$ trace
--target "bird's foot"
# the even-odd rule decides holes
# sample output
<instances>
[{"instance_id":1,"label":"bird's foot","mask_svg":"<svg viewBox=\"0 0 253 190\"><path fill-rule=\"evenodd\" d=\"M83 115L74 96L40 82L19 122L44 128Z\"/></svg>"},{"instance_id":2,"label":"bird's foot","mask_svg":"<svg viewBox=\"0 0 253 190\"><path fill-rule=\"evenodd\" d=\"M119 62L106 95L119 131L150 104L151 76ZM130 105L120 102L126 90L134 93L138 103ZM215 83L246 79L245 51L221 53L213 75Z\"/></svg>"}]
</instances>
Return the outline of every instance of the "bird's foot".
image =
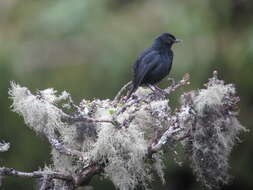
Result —
<instances>
[{"instance_id":1,"label":"bird's foot","mask_svg":"<svg viewBox=\"0 0 253 190\"><path fill-rule=\"evenodd\" d=\"M163 97L167 96L167 92L164 90L154 85L152 85L148 84L147 86L156 94L159 96Z\"/></svg>"},{"instance_id":2,"label":"bird's foot","mask_svg":"<svg viewBox=\"0 0 253 190\"><path fill-rule=\"evenodd\" d=\"M157 94L163 97L165 97L169 94L164 90L159 88L159 91L157 88L156 92Z\"/></svg>"}]
</instances>

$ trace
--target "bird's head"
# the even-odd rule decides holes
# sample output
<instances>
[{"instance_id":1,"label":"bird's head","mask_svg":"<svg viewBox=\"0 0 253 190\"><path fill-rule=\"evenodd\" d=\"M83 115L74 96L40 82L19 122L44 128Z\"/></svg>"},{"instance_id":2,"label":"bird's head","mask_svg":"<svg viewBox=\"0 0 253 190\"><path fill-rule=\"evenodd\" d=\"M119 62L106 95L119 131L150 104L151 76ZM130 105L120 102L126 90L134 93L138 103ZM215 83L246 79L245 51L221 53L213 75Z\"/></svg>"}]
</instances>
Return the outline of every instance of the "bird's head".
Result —
<instances>
[{"instance_id":1,"label":"bird's head","mask_svg":"<svg viewBox=\"0 0 253 190\"><path fill-rule=\"evenodd\" d=\"M156 43L156 45L160 44L164 44L170 47L175 43L178 43L183 41L179 39L174 38L176 37L175 36L169 33L162 33L162 34L156 37L154 41L154 46Z\"/></svg>"}]
</instances>

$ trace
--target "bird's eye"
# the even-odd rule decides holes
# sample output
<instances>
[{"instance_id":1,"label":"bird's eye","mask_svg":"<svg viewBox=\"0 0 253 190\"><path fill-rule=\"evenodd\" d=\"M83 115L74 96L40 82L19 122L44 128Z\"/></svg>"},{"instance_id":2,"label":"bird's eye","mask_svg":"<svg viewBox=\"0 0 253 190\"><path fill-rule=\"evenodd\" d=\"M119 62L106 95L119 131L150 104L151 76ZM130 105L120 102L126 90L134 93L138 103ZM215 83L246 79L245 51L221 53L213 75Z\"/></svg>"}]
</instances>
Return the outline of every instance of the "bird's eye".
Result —
<instances>
[{"instance_id":1,"label":"bird's eye","mask_svg":"<svg viewBox=\"0 0 253 190\"><path fill-rule=\"evenodd\" d=\"M169 37L167 41L170 42L174 41L174 38L173 40L170 36L170 39Z\"/></svg>"}]
</instances>

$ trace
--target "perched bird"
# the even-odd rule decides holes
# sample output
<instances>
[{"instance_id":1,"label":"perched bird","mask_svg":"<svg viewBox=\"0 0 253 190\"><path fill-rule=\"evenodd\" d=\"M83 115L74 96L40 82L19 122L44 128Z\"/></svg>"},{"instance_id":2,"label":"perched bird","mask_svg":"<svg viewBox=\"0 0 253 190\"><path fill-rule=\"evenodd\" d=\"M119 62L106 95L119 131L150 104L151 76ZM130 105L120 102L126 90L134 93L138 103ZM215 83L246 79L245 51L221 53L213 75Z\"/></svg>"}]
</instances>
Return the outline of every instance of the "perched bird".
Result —
<instances>
[{"instance_id":1,"label":"perched bird","mask_svg":"<svg viewBox=\"0 0 253 190\"><path fill-rule=\"evenodd\" d=\"M129 92L127 98L128 99L137 89L140 85L146 85L152 89L152 86L157 84L159 82L166 76L168 75L171 69L173 58L173 52L171 49L172 45L175 43L181 42L182 40L177 39L171 34L167 33L163 33L154 39L153 43L151 47L144 50L138 57L133 66L133 70L134 74L132 82L132 88ZM156 89L160 89L158 87L154 86Z\"/></svg>"}]
</instances>

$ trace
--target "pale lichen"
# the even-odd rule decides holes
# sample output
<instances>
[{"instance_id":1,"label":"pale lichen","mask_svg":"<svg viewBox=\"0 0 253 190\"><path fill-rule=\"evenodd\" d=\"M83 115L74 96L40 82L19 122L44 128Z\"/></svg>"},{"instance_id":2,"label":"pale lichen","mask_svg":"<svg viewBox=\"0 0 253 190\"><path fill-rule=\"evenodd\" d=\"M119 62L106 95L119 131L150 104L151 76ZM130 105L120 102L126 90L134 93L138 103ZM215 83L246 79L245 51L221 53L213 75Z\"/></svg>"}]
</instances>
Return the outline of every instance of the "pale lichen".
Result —
<instances>
[{"instance_id":1,"label":"pale lichen","mask_svg":"<svg viewBox=\"0 0 253 190\"><path fill-rule=\"evenodd\" d=\"M38 95L34 95L25 87L21 87L13 82L12 81L11 86L9 91L9 95L13 102L11 106L12 110L23 116L24 120L27 125L38 133L45 134L43 133L53 134L55 129L65 128L65 124L61 121L62 111L56 107L52 104L57 100L61 99L61 96L57 97L54 90L50 89L51 90L42 91L42 97L39 92Z\"/></svg>"},{"instance_id":2,"label":"pale lichen","mask_svg":"<svg viewBox=\"0 0 253 190\"><path fill-rule=\"evenodd\" d=\"M0 152L4 152L8 151L10 147L10 143L2 142L0 142Z\"/></svg>"},{"instance_id":3,"label":"pale lichen","mask_svg":"<svg viewBox=\"0 0 253 190\"><path fill-rule=\"evenodd\" d=\"M235 143L237 142L239 133L246 130L238 121L233 107L238 103L236 98L234 85L229 84L225 85L224 82L213 77L207 84L207 88L197 92L192 92L189 97L188 102L190 102L183 110L180 115L182 123L189 129L189 138L184 141L185 149L192 163L192 167L198 178L208 189L218 189L222 184L226 184L229 180L228 170L229 166L228 161L231 151Z\"/></svg>"},{"instance_id":4,"label":"pale lichen","mask_svg":"<svg viewBox=\"0 0 253 190\"><path fill-rule=\"evenodd\" d=\"M98 162L102 163L106 165L105 169L105 175L110 178L115 185L116 186L121 189L132 189L141 182L145 183L146 180L150 178L147 165L144 161L145 156L147 153L148 148L148 144L144 137L142 132L138 128L132 127L121 129L120 130L108 124L106 125L102 125L98 133L98 138L95 144L93 149L91 150L91 154L92 160Z\"/></svg>"},{"instance_id":5,"label":"pale lichen","mask_svg":"<svg viewBox=\"0 0 253 190\"><path fill-rule=\"evenodd\" d=\"M197 95L194 99L194 103L196 111L198 111L198 113L203 114L205 107L210 106L218 105L218 106L223 104L223 99L225 95L229 94L233 94L235 93L235 89L233 85L229 84L226 85L222 84L215 84L217 85L208 86L208 88L206 89L201 89L199 92L198 97Z\"/></svg>"}]
</instances>

